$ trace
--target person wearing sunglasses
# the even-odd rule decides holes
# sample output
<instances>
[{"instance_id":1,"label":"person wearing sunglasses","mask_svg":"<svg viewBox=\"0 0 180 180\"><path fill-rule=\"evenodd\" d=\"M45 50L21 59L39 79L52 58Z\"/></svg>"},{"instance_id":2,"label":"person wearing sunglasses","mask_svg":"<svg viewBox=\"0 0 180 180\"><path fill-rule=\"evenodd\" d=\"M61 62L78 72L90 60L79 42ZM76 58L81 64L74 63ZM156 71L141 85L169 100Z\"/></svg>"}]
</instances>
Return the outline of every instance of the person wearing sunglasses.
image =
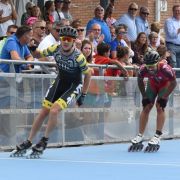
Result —
<instances>
[{"instance_id":1,"label":"person wearing sunglasses","mask_svg":"<svg viewBox=\"0 0 180 180\"><path fill-rule=\"evenodd\" d=\"M103 35L101 36L104 36L104 42L106 43L110 43L111 41L111 35L109 27L105 21L103 20L104 16L104 8L100 5L99 5L95 7L94 12L94 17L88 21L88 22L86 26L86 36L90 36L88 35L90 34L92 29L94 29L91 27L95 24L98 24L101 28L101 32L99 32Z\"/></svg>"},{"instance_id":2,"label":"person wearing sunglasses","mask_svg":"<svg viewBox=\"0 0 180 180\"><path fill-rule=\"evenodd\" d=\"M119 17L113 25L116 27L120 24L125 24L128 28L127 32L127 36L130 42L131 41L135 41L137 37L137 29L136 25L135 20L138 10L138 5L134 2L130 4L128 8L128 12Z\"/></svg>"},{"instance_id":3,"label":"person wearing sunglasses","mask_svg":"<svg viewBox=\"0 0 180 180\"><path fill-rule=\"evenodd\" d=\"M47 145L50 132L56 127L58 114L64 109L74 102L77 102L77 105L80 106L82 105L88 89L90 81L91 75L91 71L87 64L86 60L84 56L75 46L75 41L77 37L77 30L69 26L61 27L59 33L61 43L60 45L53 45L43 51L40 51L38 55L43 56L53 55L57 64L58 74L55 80L49 88L43 101L42 109L40 111L34 122L29 136L27 140L22 143L23 144L18 145L13 155L25 153L26 149L30 148L32 145L32 141L42 124L46 117L49 116L44 136L36 145L32 147L32 152L30 157L38 156L42 154L45 149ZM84 74L84 81L82 81L82 74Z\"/></svg>"},{"instance_id":4,"label":"person wearing sunglasses","mask_svg":"<svg viewBox=\"0 0 180 180\"><path fill-rule=\"evenodd\" d=\"M71 25L72 27L77 29L78 35L77 39L76 40L76 46L79 50L80 48L81 50L82 42L85 38L85 29L82 24L82 20L80 19L76 19L72 21Z\"/></svg>"},{"instance_id":5,"label":"person wearing sunglasses","mask_svg":"<svg viewBox=\"0 0 180 180\"><path fill-rule=\"evenodd\" d=\"M148 22L148 18L150 13L148 8L143 6L140 8L139 15L140 16L137 16L135 20L137 28L137 34L139 34L141 32L145 32L147 36L149 35L150 31L149 23Z\"/></svg>"},{"instance_id":6,"label":"person wearing sunglasses","mask_svg":"<svg viewBox=\"0 0 180 180\"><path fill-rule=\"evenodd\" d=\"M1 56L1 52L4 45L7 39L7 37L8 37L16 33L18 26L14 25L9 25L11 26L8 26L6 34L5 38L4 36L3 38L0 42L0 54Z\"/></svg>"},{"instance_id":7,"label":"person wearing sunglasses","mask_svg":"<svg viewBox=\"0 0 180 180\"><path fill-rule=\"evenodd\" d=\"M177 83L175 73L171 66L169 66L166 62L161 60L158 52L153 50L154 51L149 51L145 54L144 59L145 64L142 65L139 70L138 75L137 82L138 80L138 86L142 96L142 103L143 109L140 115L139 129L139 133L136 137L131 140L132 144L129 148L129 151L141 151L143 148L143 136L148 120L150 111L151 111L154 105L155 104L156 104L157 116L156 131L154 135L149 141L144 151L147 152L155 152L159 150L160 146L160 138L162 134L162 130L164 125L165 119L165 108L167 104L169 95L170 95L176 86ZM148 78L148 79L147 83L144 82L144 78Z\"/></svg>"}]
</instances>

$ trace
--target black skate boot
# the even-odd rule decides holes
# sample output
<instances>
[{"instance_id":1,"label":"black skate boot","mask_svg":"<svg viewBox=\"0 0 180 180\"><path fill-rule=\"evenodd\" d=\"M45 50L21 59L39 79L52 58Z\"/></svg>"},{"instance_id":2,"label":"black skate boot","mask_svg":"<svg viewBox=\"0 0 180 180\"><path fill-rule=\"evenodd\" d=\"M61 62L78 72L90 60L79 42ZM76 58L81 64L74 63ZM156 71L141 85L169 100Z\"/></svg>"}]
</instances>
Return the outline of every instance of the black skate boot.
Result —
<instances>
[{"instance_id":1,"label":"black skate boot","mask_svg":"<svg viewBox=\"0 0 180 180\"><path fill-rule=\"evenodd\" d=\"M31 141L27 140L25 141L21 144L16 146L16 149L12 151L12 154L11 152L10 157L21 157L26 154L27 149L29 149L32 145Z\"/></svg>"},{"instance_id":2,"label":"black skate boot","mask_svg":"<svg viewBox=\"0 0 180 180\"><path fill-rule=\"evenodd\" d=\"M148 142L148 144L145 149L144 152L157 152L158 151L160 147L159 142L160 144L160 136L156 134L155 134L153 138Z\"/></svg>"},{"instance_id":3,"label":"black skate boot","mask_svg":"<svg viewBox=\"0 0 180 180\"><path fill-rule=\"evenodd\" d=\"M128 152L138 152L142 150L144 145L143 145L142 141L143 143L143 136L140 134L138 134L135 138L131 140L132 145L128 148Z\"/></svg>"},{"instance_id":4,"label":"black skate boot","mask_svg":"<svg viewBox=\"0 0 180 180\"><path fill-rule=\"evenodd\" d=\"M48 138L44 137L42 137L40 141L36 145L32 147L32 150L31 153L26 157L32 159L40 158L40 157L43 153L43 152L46 148L47 146Z\"/></svg>"}]
</instances>

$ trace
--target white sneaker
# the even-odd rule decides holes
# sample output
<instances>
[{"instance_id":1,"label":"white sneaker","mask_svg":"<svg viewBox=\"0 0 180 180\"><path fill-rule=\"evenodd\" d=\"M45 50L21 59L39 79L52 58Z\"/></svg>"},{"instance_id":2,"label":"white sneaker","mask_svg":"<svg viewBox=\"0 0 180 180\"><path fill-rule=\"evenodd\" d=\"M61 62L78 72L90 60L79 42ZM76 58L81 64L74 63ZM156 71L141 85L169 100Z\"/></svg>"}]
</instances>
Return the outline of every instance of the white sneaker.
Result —
<instances>
[{"instance_id":1,"label":"white sneaker","mask_svg":"<svg viewBox=\"0 0 180 180\"><path fill-rule=\"evenodd\" d=\"M143 138L144 137L140 134L138 134L135 138L130 141L134 144L136 144L142 142Z\"/></svg>"}]
</instances>

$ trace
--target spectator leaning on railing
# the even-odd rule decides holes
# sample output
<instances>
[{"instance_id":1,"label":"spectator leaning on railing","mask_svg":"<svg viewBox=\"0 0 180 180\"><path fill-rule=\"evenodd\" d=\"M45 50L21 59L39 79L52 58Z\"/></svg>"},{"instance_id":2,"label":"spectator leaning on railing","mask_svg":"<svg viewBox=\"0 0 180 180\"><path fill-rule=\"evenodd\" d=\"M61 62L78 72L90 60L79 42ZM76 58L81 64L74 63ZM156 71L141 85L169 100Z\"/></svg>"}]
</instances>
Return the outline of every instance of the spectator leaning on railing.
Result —
<instances>
[{"instance_id":1,"label":"spectator leaning on railing","mask_svg":"<svg viewBox=\"0 0 180 180\"><path fill-rule=\"evenodd\" d=\"M20 60L24 59L29 61L33 60L33 58L27 46L27 45L30 41L32 39L32 35L33 33L31 27L26 26L22 26L18 28L16 32L13 36L9 37L4 45L0 58L2 59L13 60ZM2 64L4 63L0 64L0 69L4 72L10 72L10 68L9 64ZM15 65L15 69L16 73L19 73L22 67L22 65Z\"/></svg>"}]
</instances>

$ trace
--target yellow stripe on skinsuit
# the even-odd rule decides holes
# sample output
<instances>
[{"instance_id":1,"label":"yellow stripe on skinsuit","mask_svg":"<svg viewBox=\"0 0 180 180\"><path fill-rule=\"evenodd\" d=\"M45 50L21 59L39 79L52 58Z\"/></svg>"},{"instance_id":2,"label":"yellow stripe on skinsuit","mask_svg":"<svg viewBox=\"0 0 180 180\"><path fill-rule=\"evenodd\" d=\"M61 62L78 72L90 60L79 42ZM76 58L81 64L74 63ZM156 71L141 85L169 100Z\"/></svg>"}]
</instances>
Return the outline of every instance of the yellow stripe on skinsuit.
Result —
<instances>
[{"instance_id":1,"label":"yellow stripe on skinsuit","mask_svg":"<svg viewBox=\"0 0 180 180\"><path fill-rule=\"evenodd\" d=\"M46 100L43 100L42 106L47 108L50 109L53 103L52 103L49 101L45 99Z\"/></svg>"},{"instance_id":2,"label":"yellow stripe on skinsuit","mask_svg":"<svg viewBox=\"0 0 180 180\"><path fill-rule=\"evenodd\" d=\"M66 108L67 108L67 104L63 99L59 98L56 102L61 108L62 110Z\"/></svg>"},{"instance_id":3,"label":"yellow stripe on skinsuit","mask_svg":"<svg viewBox=\"0 0 180 180\"><path fill-rule=\"evenodd\" d=\"M83 54L80 54L78 58L76 60L80 65L80 67L84 66L88 63L87 62Z\"/></svg>"}]
</instances>

